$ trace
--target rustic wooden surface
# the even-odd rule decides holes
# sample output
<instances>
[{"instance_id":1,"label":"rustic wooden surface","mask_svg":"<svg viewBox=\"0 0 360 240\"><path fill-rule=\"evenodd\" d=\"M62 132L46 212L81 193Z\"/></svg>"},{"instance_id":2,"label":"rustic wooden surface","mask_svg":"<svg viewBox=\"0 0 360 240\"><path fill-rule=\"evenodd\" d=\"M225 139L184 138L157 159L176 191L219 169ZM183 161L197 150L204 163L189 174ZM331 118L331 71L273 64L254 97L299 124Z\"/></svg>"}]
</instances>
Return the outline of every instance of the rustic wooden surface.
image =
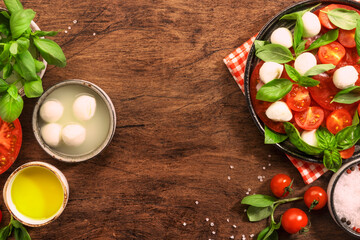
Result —
<instances>
[{"instance_id":1,"label":"rustic wooden surface","mask_svg":"<svg viewBox=\"0 0 360 240\"><path fill-rule=\"evenodd\" d=\"M23 128L23 146L18 159L8 171L0 176L1 187L15 168L29 161L42 161L50 163L62 170L70 183L70 199L64 212L58 220L44 227L28 229L33 239L228 239L233 236L237 239L257 233L266 226L266 222L249 223L240 202L250 187L252 193L270 194L269 181L276 173L285 173L295 178L295 195L302 195L307 188L297 171L281 152L270 146L265 146L261 136L251 118L244 97L223 63L223 58L259 30L274 14L298 1L226 0L203 0L199 1L173 0L132 1L94 0L53 0L43 1L27 0L22 3L37 12L36 22L44 30L62 30L55 39L63 48L68 60L68 65L62 69L50 66L43 79L45 88L66 79L75 78L89 80L104 89L112 99L117 113L117 130L111 145L99 156L89 161L77 164L67 164L56 161L46 154L37 143L31 130L31 116L36 99L26 99L24 111L20 118ZM345 239L344 234L335 224L325 209L311 214L312 228L308 234L291 236L279 229L280 239ZM313 184L326 188L332 174L328 173ZM278 209L279 214L292 205L304 209L304 203L298 202ZM1 203L4 214L2 226L9 220L9 214ZM264 183L257 180L259 175L266 177Z\"/></svg>"}]
</instances>

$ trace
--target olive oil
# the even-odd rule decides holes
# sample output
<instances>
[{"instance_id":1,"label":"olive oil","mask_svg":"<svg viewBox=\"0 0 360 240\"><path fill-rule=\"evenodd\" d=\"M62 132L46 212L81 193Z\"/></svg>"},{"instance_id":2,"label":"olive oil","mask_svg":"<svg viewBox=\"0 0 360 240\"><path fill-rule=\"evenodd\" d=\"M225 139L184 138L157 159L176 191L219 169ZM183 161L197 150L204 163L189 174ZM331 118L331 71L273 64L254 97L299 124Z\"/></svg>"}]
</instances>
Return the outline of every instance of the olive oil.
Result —
<instances>
[{"instance_id":1,"label":"olive oil","mask_svg":"<svg viewBox=\"0 0 360 240\"><path fill-rule=\"evenodd\" d=\"M11 188L11 196L13 203L18 211L25 216L32 219L39 220L47 219L55 215L62 206L64 199L64 190L59 180L55 174L46 168L38 166L32 166L20 171L14 178Z\"/></svg>"}]
</instances>

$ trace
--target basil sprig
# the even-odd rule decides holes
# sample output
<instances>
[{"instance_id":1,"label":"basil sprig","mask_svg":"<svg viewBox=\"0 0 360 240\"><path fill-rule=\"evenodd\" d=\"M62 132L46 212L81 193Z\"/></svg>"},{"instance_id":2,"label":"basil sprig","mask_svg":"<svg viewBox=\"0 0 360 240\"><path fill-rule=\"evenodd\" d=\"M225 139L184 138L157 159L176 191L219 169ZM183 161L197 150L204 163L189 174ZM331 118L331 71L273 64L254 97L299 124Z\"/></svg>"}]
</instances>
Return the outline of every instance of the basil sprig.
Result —
<instances>
[{"instance_id":1,"label":"basil sprig","mask_svg":"<svg viewBox=\"0 0 360 240\"><path fill-rule=\"evenodd\" d=\"M0 238L1 240L5 240L9 237L10 237L13 231L14 235L14 236L16 240L31 240L31 238L25 227L18 221L16 220L11 216L11 219L8 225L0 229Z\"/></svg>"},{"instance_id":2,"label":"basil sprig","mask_svg":"<svg viewBox=\"0 0 360 240\"><path fill-rule=\"evenodd\" d=\"M294 58L290 50L287 48L279 44L266 44L262 46L258 46L258 48L256 51L255 55L260 59L266 62L273 62L280 63L280 64L289 62L293 60L294 60Z\"/></svg>"},{"instance_id":3,"label":"basil sprig","mask_svg":"<svg viewBox=\"0 0 360 240\"><path fill-rule=\"evenodd\" d=\"M257 93L256 95L256 99L269 102L274 102L279 100L285 96L285 95L291 91L293 83L290 80L286 79L274 79L261 87Z\"/></svg>"},{"instance_id":4,"label":"basil sprig","mask_svg":"<svg viewBox=\"0 0 360 240\"><path fill-rule=\"evenodd\" d=\"M287 135L278 133L273 131L266 126L265 127L265 139L264 143L267 144L273 144L280 143L286 140L288 137Z\"/></svg>"},{"instance_id":5,"label":"basil sprig","mask_svg":"<svg viewBox=\"0 0 360 240\"><path fill-rule=\"evenodd\" d=\"M308 87L317 86L320 82L309 77L310 75L301 75L296 69L291 66L287 64L285 64L285 69L290 78L294 81L298 83L297 84L301 86ZM322 69L326 69L327 68L318 67L316 67L320 65L317 65L312 68L314 70L311 72L315 72L315 71L319 72L321 68ZM311 70L310 68L309 72Z\"/></svg>"},{"instance_id":6,"label":"basil sprig","mask_svg":"<svg viewBox=\"0 0 360 240\"><path fill-rule=\"evenodd\" d=\"M357 20L360 19L360 15L355 11L353 10L349 10L340 8L336 8L327 12L327 15L330 21L336 26L342 29L347 30L351 30L355 28L357 23Z\"/></svg>"},{"instance_id":7,"label":"basil sprig","mask_svg":"<svg viewBox=\"0 0 360 240\"><path fill-rule=\"evenodd\" d=\"M306 51L310 51L320 47L328 44L337 40L338 39L339 29L333 29L335 30L330 30L321 36L312 43Z\"/></svg>"},{"instance_id":8,"label":"basil sprig","mask_svg":"<svg viewBox=\"0 0 360 240\"><path fill-rule=\"evenodd\" d=\"M360 101L360 87L358 86L353 86L348 88L347 88L340 91L335 95L331 102L336 102L346 104L350 104Z\"/></svg>"},{"instance_id":9,"label":"basil sprig","mask_svg":"<svg viewBox=\"0 0 360 240\"><path fill-rule=\"evenodd\" d=\"M319 64L315 66L310 69L306 72L305 72L304 76L314 76L322 73L335 68L336 66L332 64Z\"/></svg>"}]
</instances>

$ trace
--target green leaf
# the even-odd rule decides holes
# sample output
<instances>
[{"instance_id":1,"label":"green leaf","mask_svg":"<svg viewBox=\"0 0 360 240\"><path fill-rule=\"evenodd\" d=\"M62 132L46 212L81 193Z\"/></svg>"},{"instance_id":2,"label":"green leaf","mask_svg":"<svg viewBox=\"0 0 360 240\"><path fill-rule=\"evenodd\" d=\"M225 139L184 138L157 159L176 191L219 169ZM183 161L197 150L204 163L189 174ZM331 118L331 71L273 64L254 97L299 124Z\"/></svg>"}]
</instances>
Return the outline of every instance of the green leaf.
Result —
<instances>
[{"instance_id":1,"label":"green leaf","mask_svg":"<svg viewBox=\"0 0 360 240\"><path fill-rule=\"evenodd\" d=\"M294 60L294 58L290 50L287 48L281 45L277 44L268 44L259 48L256 52L256 56L262 60L266 62L274 62L282 64L282 63L286 63L290 61Z\"/></svg>"},{"instance_id":2,"label":"green leaf","mask_svg":"<svg viewBox=\"0 0 360 240\"><path fill-rule=\"evenodd\" d=\"M263 240L278 240L278 234L272 226L270 229L264 237Z\"/></svg>"},{"instance_id":3,"label":"green leaf","mask_svg":"<svg viewBox=\"0 0 360 240\"><path fill-rule=\"evenodd\" d=\"M295 127L294 125L289 122L284 122L284 127L287 134L292 144L296 146L299 150L309 155L320 155L323 151L323 150L317 147L312 146L303 141L298 131Z\"/></svg>"},{"instance_id":4,"label":"green leaf","mask_svg":"<svg viewBox=\"0 0 360 240\"><path fill-rule=\"evenodd\" d=\"M304 76L314 76L322 73L335 68L336 66L332 64L319 64L315 66L310 69L306 72L305 72Z\"/></svg>"},{"instance_id":5,"label":"green leaf","mask_svg":"<svg viewBox=\"0 0 360 240\"><path fill-rule=\"evenodd\" d=\"M338 39L339 29L333 29L335 30L331 30L321 36L312 43L306 51L310 51L312 50L328 44Z\"/></svg>"},{"instance_id":6,"label":"green leaf","mask_svg":"<svg viewBox=\"0 0 360 240\"><path fill-rule=\"evenodd\" d=\"M26 81L24 84L24 89L25 95L29 98L35 98L41 96L43 92L42 82L40 78L36 81Z\"/></svg>"},{"instance_id":7,"label":"green leaf","mask_svg":"<svg viewBox=\"0 0 360 240\"><path fill-rule=\"evenodd\" d=\"M358 86L353 86L348 88L347 88L340 91L336 94L331 102L336 102L346 104L350 104L360 101L360 87Z\"/></svg>"},{"instance_id":8,"label":"green leaf","mask_svg":"<svg viewBox=\"0 0 360 240\"><path fill-rule=\"evenodd\" d=\"M281 134L273 131L266 126L265 127L265 144L273 144L280 143L286 140L288 137L287 135Z\"/></svg>"},{"instance_id":9,"label":"green leaf","mask_svg":"<svg viewBox=\"0 0 360 240\"><path fill-rule=\"evenodd\" d=\"M277 224L273 225L273 228L276 230L280 228L281 227L282 215L281 216L279 222Z\"/></svg>"},{"instance_id":10,"label":"green leaf","mask_svg":"<svg viewBox=\"0 0 360 240\"><path fill-rule=\"evenodd\" d=\"M353 146L360 140L360 126L358 125L353 125L345 128L338 132L335 136L337 144L337 149L340 150L345 150L352 147Z\"/></svg>"},{"instance_id":11,"label":"green leaf","mask_svg":"<svg viewBox=\"0 0 360 240\"><path fill-rule=\"evenodd\" d=\"M15 228L14 231L14 236L16 240L31 240L31 238L29 234L25 228L26 227L21 226L20 228Z\"/></svg>"},{"instance_id":12,"label":"green leaf","mask_svg":"<svg viewBox=\"0 0 360 240\"><path fill-rule=\"evenodd\" d=\"M16 41L18 45L17 50L18 53L22 53L26 51L26 49L27 51L30 45L30 43L29 39L27 39L23 37L20 38L16 40Z\"/></svg>"},{"instance_id":13,"label":"green leaf","mask_svg":"<svg viewBox=\"0 0 360 240\"><path fill-rule=\"evenodd\" d=\"M42 62L44 61L40 61L36 59L34 59L36 71L37 73L44 69L45 67L44 63Z\"/></svg>"},{"instance_id":14,"label":"green leaf","mask_svg":"<svg viewBox=\"0 0 360 240\"><path fill-rule=\"evenodd\" d=\"M242 199L241 204L244 204L256 207L267 207L272 205L277 199L273 197L265 195L257 194L253 195L251 195L247 196Z\"/></svg>"},{"instance_id":15,"label":"green leaf","mask_svg":"<svg viewBox=\"0 0 360 240\"><path fill-rule=\"evenodd\" d=\"M21 36L29 27L31 22L35 16L36 13L32 10L31 9L28 9L24 10L19 10L11 14L10 23L10 27L13 39L15 39Z\"/></svg>"},{"instance_id":16,"label":"green leaf","mask_svg":"<svg viewBox=\"0 0 360 240\"><path fill-rule=\"evenodd\" d=\"M285 68L286 72L292 80L297 81L295 82L299 81L299 80L301 76L296 69L291 66L287 64L285 64Z\"/></svg>"},{"instance_id":17,"label":"green leaf","mask_svg":"<svg viewBox=\"0 0 360 240\"><path fill-rule=\"evenodd\" d=\"M269 231L270 230L270 226L267 227L261 231L258 235L257 240L263 240L265 236Z\"/></svg>"},{"instance_id":18,"label":"green leaf","mask_svg":"<svg viewBox=\"0 0 360 240\"><path fill-rule=\"evenodd\" d=\"M307 42L307 40L304 40L300 42L295 50L295 53L297 57L300 53L301 53L305 51L305 46Z\"/></svg>"},{"instance_id":19,"label":"green leaf","mask_svg":"<svg viewBox=\"0 0 360 240\"><path fill-rule=\"evenodd\" d=\"M355 35L356 49L359 56L360 56L360 19L358 19L356 25Z\"/></svg>"},{"instance_id":20,"label":"green leaf","mask_svg":"<svg viewBox=\"0 0 360 240\"><path fill-rule=\"evenodd\" d=\"M56 36L58 33L58 31L36 31L32 33L31 34L31 35L39 37L50 36Z\"/></svg>"},{"instance_id":21,"label":"green leaf","mask_svg":"<svg viewBox=\"0 0 360 240\"><path fill-rule=\"evenodd\" d=\"M10 62L6 64L3 69L3 79L7 79L12 73L13 68L12 67L11 63Z\"/></svg>"},{"instance_id":22,"label":"green leaf","mask_svg":"<svg viewBox=\"0 0 360 240\"><path fill-rule=\"evenodd\" d=\"M336 26L342 29L348 30L352 30L356 27L357 21L360 17L358 13L356 11L339 8L331 10L326 14L331 22L332 23Z\"/></svg>"},{"instance_id":23,"label":"green leaf","mask_svg":"<svg viewBox=\"0 0 360 240\"><path fill-rule=\"evenodd\" d=\"M295 26L294 31L293 48L296 49L297 49L298 45L302 42L302 38L304 31L304 24L302 19L302 15L298 14L297 17Z\"/></svg>"},{"instance_id":24,"label":"green leaf","mask_svg":"<svg viewBox=\"0 0 360 240\"><path fill-rule=\"evenodd\" d=\"M342 163L342 159L339 152L336 150L325 150L324 152L323 163L324 165L327 169L332 171L335 172L341 167Z\"/></svg>"},{"instance_id":25,"label":"green leaf","mask_svg":"<svg viewBox=\"0 0 360 240\"><path fill-rule=\"evenodd\" d=\"M306 12L311 11L320 5L322 4L318 4L310 8L300 11L295 12L288 14L285 15L280 18L280 20L297 20L297 16L300 15L302 17Z\"/></svg>"},{"instance_id":26,"label":"green leaf","mask_svg":"<svg viewBox=\"0 0 360 240\"><path fill-rule=\"evenodd\" d=\"M18 52L18 44L15 40L15 42L12 42L10 46L10 52L12 55L16 55Z\"/></svg>"},{"instance_id":27,"label":"green leaf","mask_svg":"<svg viewBox=\"0 0 360 240\"><path fill-rule=\"evenodd\" d=\"M12 230L12 225L8 225L0 229L0 239L3 240L7 239L11 234Z\"/></svg>"},{"instance_id":28,"label":"green leaf","mask_svg":"<svg viewBox=\"0 0 360 240\"><path fill-rule=\"evenodd\" d=\"M7 90L9 87L8 83L2 79L0 79L0 93L7 91Z\"/></svg>"},{"instance_id":29,"label":"green leaf","mask_svg":"<svg viewBox=\"0 0 360 240\"><path fill-rule=\"evenodd\" d=\"M22 77L29 81L33 81L37 80L37 77L35 63L31 54L28 50L16 56L16 64L13 66L17 65L20 69L21 74L19 73Z\"/></svg>"},{"instance_id":30,"label":"green leaf","mask_svg":"<svg viewBox=\"0 0 360 240\"><path fill-rule=\"evenodd\" d=\"M272 211L273 208L271 206L265 207L261 207L249 206L249 207L247 210L247 215L250 222L254 222L259 221L265 219L271 215Z\"/></svg>"},{"instance_id":31,"label":"green leaf","mask_svg":"<svg viewBox=\"0 0 360 240\"><path fill-rule=\"evenodd\" d=\"M290 80L286 79L274 79L261 87L257 93L256 98L256 99L269 102L274 102L281 99L282 98L288 93L291 91L293 83Z\"/></svg>"},{"instance_id":32,"label":"green leaf","mask_svg":"<svg viewBox=\"0 0 360 240\"><path fill-rule=\"evenodd\" d=\"M23 10L23 7L20 1L18 0L4 0L5 5L7 9L8 9L11 14L12 14L17 11L22 10Z\"/></svg>"},{"instance_id":33,"label":"green leaf","mask_svg":"<svg viewBox=\"0 0 360 240\"><path fill-rule=\"evenodd\" d=\"M7 90L7 91L12 98L16 100L18 96L18 90L16 86L14 85L10 85L10 86Z\"/></svg>"},{"instance_id":34,"label":"green leaf","mask_svg":"<svg viewBox=\"0 0 360 240\"><path fill-rule=\"evenodd\" d=\"M357 109L354 114L352 122L352 126L355 126L359 124L359 117Z\"/></svg>"},{"instance_id":35,"label":"green leaf","mask_svg":"<svg viewBox=\"0 0 360 240\"><path fill-rule=\"evenodd\" d=\"M318 142L319 148L326 150L331 150L336 148L337 144L336 137L325 128L323 127L321 127L317 129L316 133L316 137Z\"/></svg>"},{"instance_id":36,"label":"green leaf","mask_svg":"<svg viewBox=\"0 0 360 240\"><path fill-rule=\"evenodd\" d=\"M61 48L58 44L53 41L49 39L44 39L34 38L34 44L40 53L41 55L49 64L58 66L59 67L65 67L66 65L66 59L63 52Z\"/></svg>"},{"instance_id":37,"label":"green leaf","mask_svg":"<svg viewBox=\"0 0 360 240\"><path fill-rule=\"evenodd\" d=\"M12 225L16 228L21 228L22 226L22 224L18 221L13 218L12 217L10 224L11 222L11 226Z\"/></svg>"},{"instance_id":38,"label":"green leaf","mask_svg":"<svg viewBox=\"0 0 360 240\"><path fill-rule=\"evenodd\" d=\"M20 115L22 111L23 107L23 100L19 95L16 100L15 98L14 100L8 93L0 97L0 118L7 122L12 122L17 119Z\"/></svg>"},{"instance_id":39,"label":"green leaf","mask_svg":"<svg viewBox=\"0 0 360 240\"><path fill-rule=\"evenodd\" d=\"M6 43L3 48L3 50L1 54L0 55L0 63L4 65L8 63L10 58L10 43Z\"/></svg>"},{"instance_id":40,"label":"green leaf","mask_svg":"<svg viewBox=\"0 0 360 240\"><path fill-rule=\"evenodd\" d=\"M1 15L7 19L10 19L10 16L7 11L1 11L1 13L0 11Z\"/></svg>"},{"instance_id":41,"label":"green leaf","mask_svg":"<svg viewBox=\"0 0 360 240\"><path fill-rule=\"evenodd\" d=\"M304 87L312 87L317 86L320 82L309 77L305 76L301 76L298 82L298 84Z\"/></svg>"}]
</instances>

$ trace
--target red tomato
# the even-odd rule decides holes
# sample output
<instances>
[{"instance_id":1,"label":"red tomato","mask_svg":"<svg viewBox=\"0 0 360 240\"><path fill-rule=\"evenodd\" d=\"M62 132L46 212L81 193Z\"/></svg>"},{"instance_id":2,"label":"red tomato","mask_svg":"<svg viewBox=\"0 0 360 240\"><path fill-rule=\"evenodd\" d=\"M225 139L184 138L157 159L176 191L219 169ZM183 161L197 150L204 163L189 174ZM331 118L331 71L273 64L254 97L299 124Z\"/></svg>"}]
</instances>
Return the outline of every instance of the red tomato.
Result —
<instances>
[{"instance_id":1,"label":"red tomato","mask_svg":"<svg viewBox=\"0 0 360 240\"><path fill-rule=\"evenodd\" d=\"M307 108L307 110L300 112L296 112L294 117L296 122L302 129L307 130L317 129L320 126L324 119L324 112L320 107L316 107L315 106Z\"/></svg>"},{"instance_id":2,"label":"red tomato","mask_svg":"<svg viewBox=\"0 0 360 240\"><path fill-rule=\"evenodd\" d=\"M317 210L321 209L326 205L327 201L327 194L323 188L316 186L312 186L314 187L311 187L305 192L304 197L304 201L306 206L311 210Z\"/></svg>"},{"instance_id":3,"label":"red tomato","mask_svg":"<svg viewBox=\"0 0 360 240\"><path fill-rule=\"evenodd\" d=\"M347 159L353 156L355 150L355 146L354 146L350 148L345 150L339 151L341 158L346 159Z\"/></svg>"},{"instance_id":4,"label":"red tomato","mask_svg":"<svg viewBox=\"0 0 360 240\"><path fill-rule=\"evenodd\" d=\"M308 218L305 212L297 208L290 208L282 215L281 224L284 230L290 234L294 234L298 232L307 226L308 222Z\"/></svg>"},{"instance_id":5,"label":"red tomato","mask_svg":"<svg viewBox=\"0 0 360 240\"><path fill-rule=\"evenodd\" d=\"M322 46L319 48L318 53L319 60L324 64L332 64L337 65L342 59L345 55L346 51L345 49L340 43L336 42L332 42L332 43Z\"/></svg>"},{"instance_id":6,"label":"red tomato","mask_svg":"<svg viewBox=\"0 0 360 240\"><path fill-rule=\"evenodd\" d=\"M333 24L331 23L327 15L327 11L328 13L329 11L337 8L341 8L349 10L354 10L358 12L358 13L360 12L356 9L350 6L338 4L331 4L327 6L321 9L320 8L319 14L319 18L321 25L328 29L333 29L338 28Z\"/></svg>"},{"instance_id":7,"label":"red tomato","mask_svg":"<svg viewBox=\"0 0 360 240\"><path fill-rule=\"evenodd\" d=\"M302 111L306 109L310 106L311 100L309 92L307 89L307 88L294 84L291 91L286 95L286 102L289 108L295 111Z\"/></svg>"},{"instance_id":8,"label":"red tomato","mask_svg":"<svg viewBox=\"0 0 360 240\"><path fill-rule=\"evenodd\" d=\"M272 179L270 183L270 187L272 192L275 196L279 198L282 197L286 197L292 190L292 181L290 177L288 175L284 174L276 174Z\"/></svg>"},{"instance_id":9,"label":"red tomato","mask_svg":"<svg viewBox=\"0 0 360 240\"><path fill-rule=\"evenodd\" d=\"M17 157L19 153L21 147L22 141L22 131L20 123L18 119L11 123L7 123L0 119L0 174L6 171L13 163Z\"/></svg>"},{"instance_id":10,"label":"red tomato","mask_svg":"<svg viewBox=\"0 0 360 240\"><path fill-rule=\"evenodd\" d=\"M0 222L1 224L2 216L2 211L0 209Z\"/></svg>"},{"instance_id":11,"label":"red tomato","mask_svg":"<svg viewBox=\"0 0 360 240\"><path fill-rule=\"evenodd\" d=\"M351 30L348 30L340 29L339 32L338 40L343 46L348 48L352 48L356 46L355 39L355 29Z\"/></svg>"},{"instance_id":12,"label":"red tomato","mask_svg":"<svg viewBox=\"0 0 360 240\"><path fill-rule=\"evenodd\" d=\"M339 109L334 111L328 116L328 117L326 121L326 126L329 131L334 134L338 133L340 131L346 127L352 125L352 118L350 114L347 110L343 109Z\"/></svg>"}]
</instances>

